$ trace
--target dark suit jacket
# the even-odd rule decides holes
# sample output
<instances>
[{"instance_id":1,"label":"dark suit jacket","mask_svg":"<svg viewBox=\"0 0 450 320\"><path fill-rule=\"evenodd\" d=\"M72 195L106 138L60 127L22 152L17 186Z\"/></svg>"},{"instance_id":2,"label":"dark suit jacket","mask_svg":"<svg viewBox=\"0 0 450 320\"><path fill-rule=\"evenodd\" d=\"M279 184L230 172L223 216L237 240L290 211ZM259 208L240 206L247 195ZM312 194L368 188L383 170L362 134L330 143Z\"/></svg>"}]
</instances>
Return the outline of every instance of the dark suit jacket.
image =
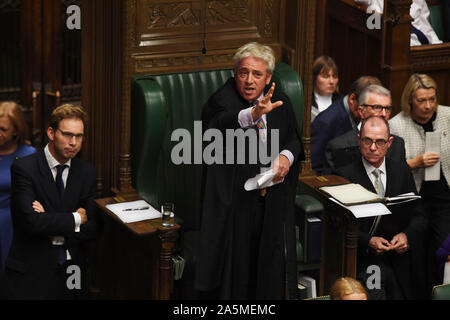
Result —
<instances>
[{"instance_id":1,"label":"dark suit jacket","mask_svg":"<svg viewBox=\"0 0 450 320\"><path fill-rule=\"evenodd\" d=\"M11 167L12 183L12 193L11 210L14 234L12 245L6 263L4 282L7 298L30 299L43 299L49 296L48 289L51 285L50 281L58 265L58 258L61 248L52 244L51 236L65 236L65 248L69 250L72 260L71 264L78 265L84 274L84 251L83 244L88 240L94 239L97 234L97 219L93 202L96 195L95 168L90 164L78 158L72 159L63 199L59 197L56 185L43 150L35 154L16 160ZM75 224L72 212L81 207L87 210L88 222L80 226L80 232L74 232ZM33 210L31 203L35 200L39 201L45 209L45 213L39 214Z\"/></svg>"},{"instance_id":2,"label":"dark suit jacket","mask_svg":"<svg viewBox=\"0 0 450 320\"><path fill-rule=\"evenodd\" d=\"M329 141L326 146L325 153L326 160L323 172L325 174L329 174L333 172L337 169L346 165L352 162L356 159L361 159L361 154L357 135L358 131L353 129ZM402 138L393 134L394 140L386 155L387 158L391 158L400 161L406 162L406 157L405 144L403 138Z\"/></svg>"},{"instance_id":3,"label":"dark suit jacket","mask_svg":"<svg viewBox=\"0 0 450 320\"><path fill-rule=\"evenodd\" d=\"M349 118L349 115L344 106L344 97L338 99L328 108L317 116L311 125L311 154L312 168L319 174L321 174L325 163L325 148L328 142L332 139L339 136L352 129L352 124Z\"/></svg>"},{"instance_id":4,"label":"dark suit jacket","mask_svg":"<svg viewBox=\"0 0 450 320\"><path fill-rule=\"evenodd\" d=\"M392 263L398 282L407 298L420 298L426 289L426 275L424 262L426 259L424 243L426 242L426 230L428 221L419 199L411 202L389 206L390 214L382 217L374 236L380 236L389 241L397 234L402 232L406 234L410 248L406 253L399 255L392 251L387 254L382 258L389 258ZM387 180L385 190L385 197L394 196L405 193L412 192L417 193L411 170L406 162L386 157L386 170ZM377 257L370 254L368 245L370 240L369 233L375 217L358 219L358 269L365 269L369 264L373 264ZM339 169L337 173L352 182L361 185L372 192L376 192L374 187L367 174L361 159L357 159L350 164Z\"/></svg>"}]
</instances>

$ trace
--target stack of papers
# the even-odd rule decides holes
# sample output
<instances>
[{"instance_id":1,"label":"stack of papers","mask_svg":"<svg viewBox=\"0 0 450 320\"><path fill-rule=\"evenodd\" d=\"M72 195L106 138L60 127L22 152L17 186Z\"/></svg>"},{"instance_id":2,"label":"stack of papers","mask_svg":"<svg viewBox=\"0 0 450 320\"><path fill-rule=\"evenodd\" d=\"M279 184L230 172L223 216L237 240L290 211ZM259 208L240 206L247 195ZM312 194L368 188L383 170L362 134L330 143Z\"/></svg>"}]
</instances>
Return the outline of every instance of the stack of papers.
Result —
<instances>
[{"instance_id":1,"label":"stack of papers","mask_svg":"<svg viewBox=\"0 0 450 320\"><path fill-rule=\"evenodd\" d=\"M377 202L382 202L383 199L377 195L377 194L366 189L362 186L358 184L351 183L341 185L320 187L319 189L325 192L331 196L342 204L348 206L352 205L368 203Z\"/></svg>"},{"instance_id":2,"label":"stack of papers","mask_svg":"<svg viewBox=\"0 0 450 320\"><path fill-rule=\"evenodd\" d=\"M277 173L270 169L266 171L259 174L254 177L247 180L243 188L247 191L251 191L257 189L262 189L267 188L280 183L284 181L284 179L280 181L276 182L272 181L276 174Z\"/></svg>"},{"instance_id":3,"label":"stack of papers","mask_svg":"<svg viewBox=\"0 0 450 320\"><path fill-rule=\"evenodd\" d=\"M153 208L150 204L143 200L137 200L139 201L125 202L105 205L107 206L105 207L115 214L122 222L126 223L130 223L144 220L160 218L162 213Z\"/></svg>"},{"instance_id":4,"label":"stack of papers","mask_svg":"<svg viewBox=\"0 0 450 320\"><path fill-rule=\"evenodd\" d=\"M372 203L356 205L346 206L341 203L333 198L330 198L331 201L335 202L345 208L352 212L356 219L357 218L364 218L384 215L391 214L391 212L384 204L380 203Z\"/></svg>"}]
</instances>

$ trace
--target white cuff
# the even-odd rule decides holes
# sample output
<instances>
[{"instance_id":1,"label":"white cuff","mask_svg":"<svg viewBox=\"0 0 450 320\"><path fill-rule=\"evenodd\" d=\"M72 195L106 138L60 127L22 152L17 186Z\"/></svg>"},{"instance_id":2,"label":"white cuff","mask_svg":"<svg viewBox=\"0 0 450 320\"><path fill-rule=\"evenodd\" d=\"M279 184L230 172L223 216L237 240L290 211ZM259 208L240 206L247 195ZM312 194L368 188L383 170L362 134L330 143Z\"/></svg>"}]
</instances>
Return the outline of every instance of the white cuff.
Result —
<instances>
[{"instance_id":1,"label":"white cuff","mask_svg":"<svg viewBox=\"0 0 450 320\"><path fill-rule=\"evenodd\" d=\"M282 155L283 155L288 158L289 162L291 167L293 163L295 158L294 157L291 151L290 151L286 149L283 150L279 153Z\"/></svg>"},{"instance_id":2,"label":"white cuff","mask_svg":"<svg viewBox=\"0 0 450 320\"><path fill-rule=\"evenodd\" d=\"M80 232L81 218L80 214L77 212L72 212L74 218L75 224L75 230L73 231L77 232Z\"/></svg>"},{"instance_id":3,"label":"white cuff","mask_svg":"<svg viewBox=\"0 0 450 320\"><path fill-rule=\"evenodd\" d=\"M253 122L253 120L251 112L253 108L254 107L250 107L240 111L238 115L238 121L242 129L243 128L247 128L252 126L256 124L256 122Z\"/></svg>"}]
</instances>

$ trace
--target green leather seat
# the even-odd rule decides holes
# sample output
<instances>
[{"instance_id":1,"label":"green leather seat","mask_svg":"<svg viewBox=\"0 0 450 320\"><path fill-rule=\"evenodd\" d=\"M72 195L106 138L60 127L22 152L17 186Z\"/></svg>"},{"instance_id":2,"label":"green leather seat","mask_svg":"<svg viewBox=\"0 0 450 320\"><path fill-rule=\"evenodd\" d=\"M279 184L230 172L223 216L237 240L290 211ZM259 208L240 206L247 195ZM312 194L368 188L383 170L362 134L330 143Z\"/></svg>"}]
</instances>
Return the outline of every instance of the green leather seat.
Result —
<instances>
[{"instance_id":1,"label":"green leather seat","mask_svg":"<svg viewBox=\"0 0 450 320\"><path fill-rule=\"evenodd\" d=\"M170 74L134 75L131 80L131 160L133 185L141 196L158 209L163 202L173 202L175 206L175 214L182 226L181 245L184 251L195 252L192 248L195 244L196 235L188 233L198 231L197 218L199 211L202 164L176 165L171 162L171 150L180 141L171 141L171 134L175 129L186 128L194 139L194 121L200 121L202 107L210 96L226 82L233 74L231 69L212 70L174 73ZM303 108L303 86L298 73L285 63L277 62L272 79L277 85L276 90L281 90L289 96L295 111L299 127L302 128ZM322 206L318 202L314 203L314 199L307 198L302 200L303 195L299 195L297 203L303 211L319 210ZM190 159L194 161L194 153Z\"/></svg>"},{"instance_id":2,"label":"green leather seat","mask_svg":"<svg viewBox=\"0 0 450 320\"><path fill-rule=\"evenodd\" d=\"M232 76L232 69L201 71L167 74L145 75L136 75L132 76L131 113L131 128L132 178L133 184L140 195L158 208L165 201L175 202L175 214L183 219L184 227L191 229L196 229L196 217L199 210L200 190L202 165L198 164L188 165L174 165L171 160L171 150L180 141L171 141L171 133L178 128L186 128L194 139L194 121L200 121L202 108L208 98ZM299 126L302 126L303 106L303 86L297 73L289 66L283 63L277 63L273 78L277 85L277 89L281 89L289 96L294 107ZM194 160L193 153L190 159Z\"/></svg>"},{"instance_id":3,"label":"green leather seat","mask_svg":"<svg viewBox=\"0 0 450 320\"><path fill-rule=\"evenodd\" d=\"M430 23L439 39L443 41L445 41L445 33L443 21L443 9L441 4L439 0L438 2L440 3L429 6L430 14L430 18L429 16Z\"/></svg>"},{"instance_id":4,"label":"green leather seat","mask_svg":"<svg viewBox=\"0 0 450 320\"><path fill-rule=\"evenodd\" d=\"M438 285L433 287L432 292L432 299L435 300L450 300L450 284L445 284L441 285Z\"/></svg>"}]
</instances>

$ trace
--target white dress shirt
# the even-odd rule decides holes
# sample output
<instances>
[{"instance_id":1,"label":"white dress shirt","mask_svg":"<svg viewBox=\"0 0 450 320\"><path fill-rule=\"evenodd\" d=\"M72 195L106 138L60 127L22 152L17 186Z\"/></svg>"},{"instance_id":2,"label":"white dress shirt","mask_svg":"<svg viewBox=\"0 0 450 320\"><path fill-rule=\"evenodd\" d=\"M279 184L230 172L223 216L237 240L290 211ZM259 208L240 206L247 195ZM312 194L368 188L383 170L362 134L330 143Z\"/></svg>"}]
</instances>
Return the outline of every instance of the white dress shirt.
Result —
<instances>
[{"instance_id":1,"label":"white dress shirt","mask_svg":"<svg viewBox=\"0 0 450 320\"><path fill-rule=\"evenodd\" d=\"M238 122L242 129L243 128L247 128L253 126L255 126L258 120L254 121L252 117L251 112L254 107L253 106L248 108L247 108L240 111L238 115ZM294 157L291 151L290 151L286 149L279 153L287 157L290 163L291 167L294 161ZM263 121L264 125L263 133L266 138L267 136L267 119L266 114L263 114L260 119ZM260 100L263 96L262 94L257 100Z\"/></svg>"},{"instance_id":2,"label":"white dress shirt","mask_svg":"<svg viewBox=\"0 0 450 320\"><path fill-rule=\"evenodd\" d=\"M368 176L374 187L375 189L375 181L376 179L373 173L372 173L376 168L369 163L363 156L362 158L364 167ZM384 190L386 190L387 176L386 171L385 158L384 158L382 163L378 169L380 170L380 176L383 186Z\"/></svg>"}]
</instances>

